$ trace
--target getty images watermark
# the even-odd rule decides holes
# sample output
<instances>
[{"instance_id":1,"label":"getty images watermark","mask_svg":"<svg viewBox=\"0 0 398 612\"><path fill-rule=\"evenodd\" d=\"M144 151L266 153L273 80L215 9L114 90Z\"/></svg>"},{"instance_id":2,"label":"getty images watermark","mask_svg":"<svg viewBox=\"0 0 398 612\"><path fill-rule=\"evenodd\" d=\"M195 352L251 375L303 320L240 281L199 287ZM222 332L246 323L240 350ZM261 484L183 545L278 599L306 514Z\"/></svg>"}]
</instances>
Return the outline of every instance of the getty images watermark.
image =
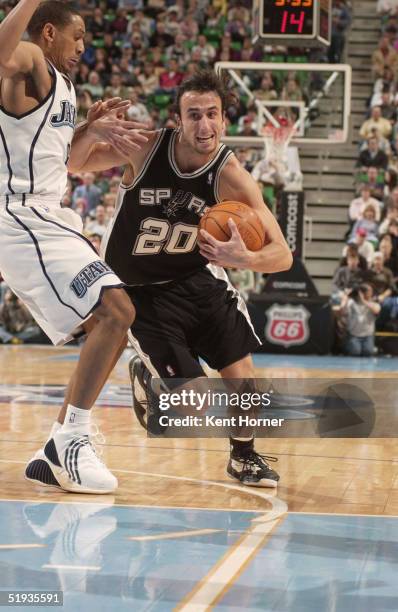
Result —
<instances>
[{"instance_id":1,"label":"getty images watermark","mask_svg":"<svg viewBox=\"0 0 398 612\"><path fill-rule=\"evenodd\" d=\"M226 380L221 378L209 378L196 380L178 379L157 380L148 415L148 435L174 438L247 437L251 436L271 438L319 438L328 437L357 438L378 437L386 438L398 436L398 387L395 379L314 379L306 378L280 378L272 380L268 378Z\"/></svg>"},{"instance_id":2,"label":"getty images watermark","mask_svg":"<svg viewBox=\"0 0 398 612\"><path fill-rule=\"evenodd\" d=\"M160 427L207 428L211 427L220 428L251 427L281 427L285 419L256 414L260 411L271 407L271 395L267 392L234 392L212 391L200 392L192 389L188 390L184 389L177 392L159 394L159 411L166 412L177 408L180 412L186 410L199 412L206 411L203 415L193 414L179 415L171 414L160 414L159 423Z\"/></svg>"}]
</instances>

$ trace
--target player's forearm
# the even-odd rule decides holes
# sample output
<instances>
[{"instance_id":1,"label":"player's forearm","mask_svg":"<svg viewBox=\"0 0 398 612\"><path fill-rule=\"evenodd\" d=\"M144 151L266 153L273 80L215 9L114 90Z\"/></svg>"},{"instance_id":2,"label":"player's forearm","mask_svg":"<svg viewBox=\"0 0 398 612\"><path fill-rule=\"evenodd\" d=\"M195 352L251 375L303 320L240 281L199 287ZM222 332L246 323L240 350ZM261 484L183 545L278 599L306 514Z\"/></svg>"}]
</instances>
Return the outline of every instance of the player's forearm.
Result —
<instances>
[{"instance_id":1,"label":"player's forearm","mask_svg":"<svg viewBox=\"0 0 398 612\"><path fill-rule=\"evenodd\" d=\"M42 0L20 0L16 7L12 10L0 25L0 65L6 65L11 58L21 40L30 20Z\"/></svg>"},{"instance_id":2,"label":"player's forearm","mask_svg":"<svg viewBox=\"0 0 398 612\"><path fill-rule=\"evenodd\" d=\"M87 121L84 121L77 125L73 138L68 163L68 170L71 172L78 172L82 170L86 170L84 167L88 160L94 146L98 141L94 131L91 130Z\"/></svg>"},{"instance_id":3,"label":"player's forearm","mask_svg":"<svg viewBox=\"0 0 398 612\"><path fill-rule=\"evenodd\" d=\"M277 242L273 242L258 251L248 251L247 264L246 268L255 272L272 273L289 270L292 264L293 260L292 254L287 245Z\"/></svg>"}]
</instances>

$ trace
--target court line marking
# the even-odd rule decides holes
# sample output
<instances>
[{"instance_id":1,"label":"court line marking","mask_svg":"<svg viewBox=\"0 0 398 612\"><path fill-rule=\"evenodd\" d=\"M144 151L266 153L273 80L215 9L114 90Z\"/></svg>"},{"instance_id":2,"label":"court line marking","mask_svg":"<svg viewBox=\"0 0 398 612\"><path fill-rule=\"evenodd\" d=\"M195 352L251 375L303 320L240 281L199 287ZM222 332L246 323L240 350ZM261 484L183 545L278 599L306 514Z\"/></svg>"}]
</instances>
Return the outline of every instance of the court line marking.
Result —
<instances>
[{"instance_id":1,"label":"court line marking","mask_svg":"<svg viewBox=\"0 0 398 612\"><path fill-rule=\"evenodd\" d=\"M0 544L0 549L2 550L21 549L36 548L40 548L48 546L44 544Z\"/></svg>"},{"instance_id":2,"label":"court line marking","mask_svg":"<svg viewBox=\"0 0 398 612\"><path fill-rule=\"evenodd\" d=\"M337 459L343 461L363 461L367 462L398 463L398 459L394 458L390 459L386 459L362 457L318 455L308 454L299 454L276 452L270 450L269 452L278 457L308 458L323 459ZM223 449L210 449L198 447L191 448L179 447L151 446L144 444L98 444L105 448L144 448L150 450L163 450L167 451L174 450L191 452L195 451L203 451L207 453L215 452L227 454L230 451ZM12 440L0 438L0 443L20 444L21 443L43 445L42 439L38 440ZM0 462L19 463L27 463L25 462L0 459ZM288 438L272 438L272 440L282 440ZM398 439L395 437L381 439L389 440ZM315 440L322 440L319 438L312 438Z\"/></svg>"},{"instance_id":3,"label":"court line marking","mask_svg":"<svg viewBox=\"0 0 398 612\"><path fill-rule=\"evenodd\" d=\"M135 536L127 537L127 540L136 541L146 541L171 539L188 537L192 536L205 535L216 533L225 532L221 529L197 529L199 530L181 531L164 533L160 534L139 536Z\"/></svg>"},{"instance_id":4,"label":"court line marking","mask_svg":"<svg viewBox=\"0 0 398 612\"><path fill-rule=\"evenodd\" d=\"M268 502L271 506L271 510L264 514L264 522L275 520L286 514L288 510L286 503L275 496L273 496L261 490L257 490L252 487L248 487L244 488L238 485L234 485L219 481L214 481L166 474L140 471L135 470L113 469L113 472L132 474L147 476L158 478L163 478L193 483L210 486L216 486L224 488L253 496L258 497Z\"/></svg>"},{"instance_id":5,"label":"court line marking","mask_svg":"<svg viewBox=\"0 0 398 612\"><path fill-rule=\"evenodd\" d=\"M254 557L264 545L284 517L280 517L270 522L254 524L246 531L211 569L183 599L174 610L180 612L203 612L209 609L222 599L225 594Z\"/></svg>"},{"instance_id":6,"label":"court line marking","mask_svg":"<svg viewBox=\"0 0 398 612\"><path fill-rule=\"evenodd\" d=\"M43 564L45 565L41 565L42 569L54 569L78 571L86 570L91 571L99 571L103 568L100 566L87 566L67 565L63 565Z\"/></svg>"}]
</instances>

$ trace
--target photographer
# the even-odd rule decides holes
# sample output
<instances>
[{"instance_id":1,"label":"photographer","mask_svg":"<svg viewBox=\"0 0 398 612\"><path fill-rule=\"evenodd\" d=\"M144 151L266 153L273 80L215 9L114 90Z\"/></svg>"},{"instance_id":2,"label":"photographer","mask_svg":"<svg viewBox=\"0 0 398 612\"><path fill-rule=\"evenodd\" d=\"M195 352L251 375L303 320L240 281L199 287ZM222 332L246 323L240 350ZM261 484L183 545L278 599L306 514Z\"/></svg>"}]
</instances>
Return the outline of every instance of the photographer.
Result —
<instances>
[{"instance_id":1,"label":"photographer","mask_svg":"<svg viewBox=\"0 0 398 612\"><path fill-rule=\"evenodd\" d=\"M375 321L381 309L381 305L372 300L373 296L373 288L368 284L365 283L353 288L349 293L343 296L341 304L340 310L346 317L347 330L346 345L346 353L351 356L372 356L374 352Z\"/></svg>"}]
</instances>

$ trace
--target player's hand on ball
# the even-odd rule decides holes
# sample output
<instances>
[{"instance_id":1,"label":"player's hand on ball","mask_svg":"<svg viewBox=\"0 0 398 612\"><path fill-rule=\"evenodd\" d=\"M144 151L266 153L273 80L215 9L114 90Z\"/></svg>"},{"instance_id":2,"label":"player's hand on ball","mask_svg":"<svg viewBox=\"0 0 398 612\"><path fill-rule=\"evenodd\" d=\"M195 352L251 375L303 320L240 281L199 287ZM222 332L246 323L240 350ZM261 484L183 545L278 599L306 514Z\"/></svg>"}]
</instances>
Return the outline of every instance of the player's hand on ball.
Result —
<instances>
[{"instance_id":1,"label":"player's hand on ball","mask_svg":"<svg viewBox=\"0 0 398 612\"><path fill-rule=\"evenodd\" d=\"M208 259L210 263L227 268L246 268L248 264L249 253L234 221L229 218L228 223L231 232L231 236L229 240L225 242L216 239L204 229L200 229L198 240L199 248L201 255Z\"/></svg>"}]
</instances>

